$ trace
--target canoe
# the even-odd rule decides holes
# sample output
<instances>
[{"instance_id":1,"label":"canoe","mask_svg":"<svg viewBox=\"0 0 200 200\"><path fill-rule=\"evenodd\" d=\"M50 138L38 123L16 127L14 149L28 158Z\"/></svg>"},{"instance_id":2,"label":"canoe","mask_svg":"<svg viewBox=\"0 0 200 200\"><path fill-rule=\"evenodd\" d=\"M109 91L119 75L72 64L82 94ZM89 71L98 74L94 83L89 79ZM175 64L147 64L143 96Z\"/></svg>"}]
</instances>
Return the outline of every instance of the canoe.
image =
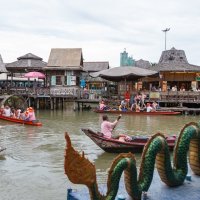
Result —
<instances>
[{"instance_id":1,"label":"canoe","mask_svg":"<svg viewBox=\"0 0 200 200\"><path fill-rule=\"evenodd\" d=\"M151 136L136 136L132 137L132 140L128 142L124 141L119 141L121 140L110 138L112 139L110 139L103 137L103 134L99 132L94 132L93 130L89 129L82 129L83 132L97 145L103 150L106 152L113 153L123 153L130 152L134 153L138 152L142 152L143 148L147 142L150 137ZM175 146L176 136L167 136L166 139L167 142L170 150L173 150L174 146Z\"/></svg>"},{"instance_id":2,"label":"canoe","mask_svg":"<svg viewBox=\"0 0 200 200\"><path fill-rule=\"evenodd\" d=\"M5 120L11 122L24 124L28 125L37 126L42 126L42 123L37 120L33 121L27 121L19 119L8 117L1 115L0 114L0 119Z\"/></svg>"},{"instance_id":3,"label":"canoe","mask_svg":"<svg viewBox=\"0 0 200 200\"><path fill-rule=\"evenodd\" d=\"M142 112L128 111L111 110L100 110L96 109L98 110L94 110L94 112L99 113L103 113L107 114L105 113L118 114L123 114L138 115L177 115L181 114L181 112L169 111L162 111L148 112L144 112L146 111Z\"/></svg>"}]
</instances>

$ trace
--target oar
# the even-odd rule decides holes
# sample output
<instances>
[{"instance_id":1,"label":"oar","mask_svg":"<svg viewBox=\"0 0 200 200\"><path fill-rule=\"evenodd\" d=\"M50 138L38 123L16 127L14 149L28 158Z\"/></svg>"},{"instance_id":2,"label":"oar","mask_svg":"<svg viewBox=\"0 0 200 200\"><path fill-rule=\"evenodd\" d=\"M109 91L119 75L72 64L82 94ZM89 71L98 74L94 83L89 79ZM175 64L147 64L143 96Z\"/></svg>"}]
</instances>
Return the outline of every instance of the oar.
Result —
<instances>
[{"instance_id":1,"label":"oar","mask_svg":"<svg viewBox=\"0 0 200 200\"><path fill-rule=\"evenodd\" d=\"M121 114L120 114L117 119L118 122L119 120L122 116ZM112 130L113 131L115 129L116 125L115 125Z\"/></svg>"}]
</instances>

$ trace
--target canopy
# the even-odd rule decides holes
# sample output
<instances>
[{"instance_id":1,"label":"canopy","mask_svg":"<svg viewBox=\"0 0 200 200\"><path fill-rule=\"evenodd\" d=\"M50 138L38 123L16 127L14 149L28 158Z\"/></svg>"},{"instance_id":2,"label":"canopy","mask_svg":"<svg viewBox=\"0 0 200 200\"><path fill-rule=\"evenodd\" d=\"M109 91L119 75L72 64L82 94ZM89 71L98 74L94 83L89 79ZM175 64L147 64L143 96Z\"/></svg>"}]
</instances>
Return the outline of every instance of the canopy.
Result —
<instances>
[{"instance_id":1,"label":"canopy","mask_svg":"<svg viewBox=\"0 0 200 200\"><path fill-rule=\"evenodd\" d=\"M158 76L158 72L156 71L145 69L137 67L131 66L124 66L122 67L116 67L104 70L98 72L90 73L90 76L95 77L99 77L103 78L107 80L114 81L118 82L119 81L126 79L127 81L132 80L137 80L143 77L152 76Z\"/></svg>"},{"instance_id":2,"label":"canopy","mask_svg":"<svg viewBox=\"0 0 200 200\"><path fill-rule=\"evenodd\" d=\"M45 75L43 73L39 72L29 72L25 74L24 77L29 78L33 78L44 79L45 77Z\"/></svg>"}]
</instances>

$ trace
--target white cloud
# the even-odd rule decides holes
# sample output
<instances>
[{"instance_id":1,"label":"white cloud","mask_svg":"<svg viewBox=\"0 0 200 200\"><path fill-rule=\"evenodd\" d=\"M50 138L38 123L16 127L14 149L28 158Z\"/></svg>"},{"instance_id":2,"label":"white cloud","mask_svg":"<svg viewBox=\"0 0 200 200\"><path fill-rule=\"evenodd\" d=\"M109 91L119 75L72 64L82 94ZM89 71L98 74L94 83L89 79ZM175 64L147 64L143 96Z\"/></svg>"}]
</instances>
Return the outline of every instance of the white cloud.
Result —
<instances>
[{"instance_id":1,"label":"white cloud","mask_svg":"<svg viewBox=\"0 0 200 200\"><path fill-rule=\"evenodd\" d=\"M150 1L146 0L135 1L125 0L124 1L118 0L113 1L109 0L93 1L95 0L54 0L44 1L28 0L7 0L1 2L0 25L0 54L2 55L4 62L11 62L15 61L17 57L30 52L35 54L47 61L51 48L62 48L79 47L83 49L83 56L86 61L109 61L111 66L119 66L120 53L126 48L127 52L137 60L142 58L151 62L158 62L160 56L164 48L164 33L160 31L168 27L172 28L167 34L167 48L176 47L174 48L185 50L189 62L193 64L200 65L198 53L200 40L199 36L200 28L198 25L200 21L200 17L198 9L200 6L200 2L196 0L187 1L185 0L170 0L166 1L162 0L154 0Z\"/></svg>"}]
</instances>

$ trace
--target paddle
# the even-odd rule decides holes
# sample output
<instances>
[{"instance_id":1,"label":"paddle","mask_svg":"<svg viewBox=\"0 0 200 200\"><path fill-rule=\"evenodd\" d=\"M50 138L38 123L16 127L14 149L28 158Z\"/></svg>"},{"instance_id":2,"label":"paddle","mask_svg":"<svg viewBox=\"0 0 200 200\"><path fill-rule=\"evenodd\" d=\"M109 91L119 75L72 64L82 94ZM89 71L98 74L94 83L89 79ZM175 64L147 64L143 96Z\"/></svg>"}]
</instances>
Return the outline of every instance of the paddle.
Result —
<instances>
[{"instance_id":1,"label":"paddle","mask_svg":"<svg viewBox=\"0 0 200 200\"><path fill-rule=\"evenodd\" d=\"M121 114L120 114L117 119L118 122L119 120L122 116ZM112 130L113 131L115 129L116 125L115 125Z\"/></svg>"}]
</instances>

